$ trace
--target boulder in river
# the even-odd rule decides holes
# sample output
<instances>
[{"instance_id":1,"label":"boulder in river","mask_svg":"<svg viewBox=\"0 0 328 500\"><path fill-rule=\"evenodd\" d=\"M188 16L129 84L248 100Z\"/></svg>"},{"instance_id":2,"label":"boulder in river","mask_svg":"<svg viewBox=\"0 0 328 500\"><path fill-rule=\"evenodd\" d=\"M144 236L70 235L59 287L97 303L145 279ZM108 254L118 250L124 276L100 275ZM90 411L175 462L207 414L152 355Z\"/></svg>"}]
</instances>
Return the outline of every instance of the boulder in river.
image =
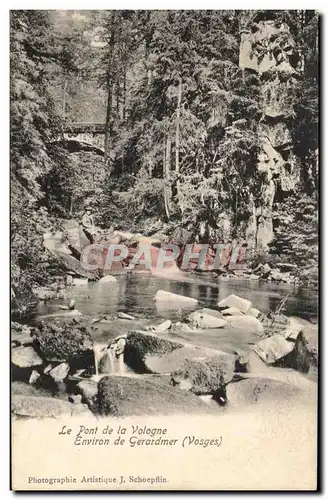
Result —
<instances>
[{"instance_id":1,"label":"boulder in river","mask_svg":"<svg viewBox=\"0 0 328 500\"><path fill-rule=\"evenodd\" d=\"M38 354L32 346L22 346L12 349L11 361L15 367L24 368L33 368L39 366L43 364L43 360Z\"/></svg>"},{"instance_id":2,"label":"boulder in river","mask_svg":"<svg viewBox=\"0 0 328 500\"><path fill-rule=\"evenodd\" d=\"M154 330L158 332L164 332L170 329L172 325L172 322L169 320L167 320L158 325L154 326Z\"/></svg>"},{"instance_id":3,"label":"boulder in river","mask_svg":"<svg viewBox=\"0 0 328 500\"><path fill-rule=\"evenodd\" d=\"M53 362L60 363L67 362L73 371L80 369L86 368L90 373L94 373L94 359L93 342L87 327L82 325L62 324L40 322L34 332L36 348L48 362Z\"/></svg>"},{"instance_id":4,"label":"boulder in river","mask_svg":"<svg viewBox=\"0 0 328 500\"><path fill-rule=\"evenodd\" d=\"M175 372L183 366L186 360L195 360L205 362L210 359L214 358L225 363L234 371L236 363L237 356L213 349L191 344L181 344L180 348L175 349L172 351L165 354L151 353L144 357L144 363L148 372L160 374L171 374Z\"/></svg>"},{"instance_id":5,"label":"boulder in river","mask_svg":"<svg viewBox=\"0 0 328 500\"><path fill-rule=\"evenodd\" d=\"M99 283L108 283L115 282L116 284L117 280L115 277L116 276L111 275L107 275L103 277L99 280Z\"/></svg>"},{"instance_id":6,"label":"boulder in river","mask_svg":"<svg viewBox=\"0 0 328 500\"><path fill-rule=\"evenodd\" d=\"M303 373L307 373L311 370L313 373L317 374L318 364L318 331L313 328L304 328L298 335L295 342L295 346L293 352L292 367L299 371Z\"/></svg>"},{"instance_id":7,"label":"boulder in river","mask_svg":"<svg viewBox=\"0 0 328 500\"><path fill-rule=\"evenodd\" d=\"M183 344L166 339L164 339L156 335L149 332L139 331L132 331L127 334L124 355L124 360L127 365L139 373L145 373L150 372L145 363L146 357L150 355L162 355L183 347Z\"/></svg>"},{"instance_id":8,"label":"boulder in river","mask_svg":"<svg viewBox=\"0 0 328 500\"><path fill-rule=\"evenodd\" d=\"M177 308L189 307L193 307L198 304L198 300L190 297L184 296L163 290L157 290L155 297L156 302L167 304L171 307L173 306Z\"/></svg>"},{"instance_id":9,"label":"boulder in river","mask_svg":"<svg viewBox=\"0 0 328 500\"><path fill-rule=\"evenodd\" d=\"M227 308L234 307L238 309L243 313L247 313L247 312L252 305L251 301L242 298L236 295L232 294L227 297L219 302L218 305L219 308Z\"/></svg>"},{"instance_id":10,"label":"boulder in river","mask_svg":"<svg viewBox=\"0 0 328 500\"><path fill-rule=\"evenodd\" d=\"M251 307L247 312L246 314L250 316L254 316L253 317L257 318L261 315L261 311L259 309Z\"/></svg>"},{"instance_id":11,"label":"boulder in river","mask_svg":"<svg viewBox=\"0 0 328 500\"><path fill-rule=\"evenodd\" d=\"M260 341L252 347L254 350L263 361L268 364L272 364L280 361L292 352L294 348L294 344L292 342L288 342L282 335L277 334Z\"/></svg>"},{"instance_id":12,"label":"boulder in river","mask_svg":"<svg viewBox=\"0 0 328 500\"><path fill-rule=\"evenodd\" d=\"M182 366L175 371L172 376L174 383L180 385L188 382L189 390L197 395L216 394L221 391L223 394L226 384L234 378L236 363L236 356L229 354L221 353L223 354L212 357L208 357L207 359L188 358L183 362Z\"/></svg>"},{"instance_id":13,"label":"boulder in river","mask_svg":"<svg viewBox=\"0 0 328 500\"><path fill-rule=\"evenodd\" d=\"M70 368L69 364L65 362L63 362L58 365L49 372L49 374L53 379L56 382L60 382L64 380L68 375Z\"/></svg>"},{"instance_id":14,"label":"boulder in river","mask_svg":"<svg viewBox=\"0 0 328 500\"><path fill-rule=\"evenodd\" d=\"M201 309L203 310L196 311L192 313L188 316L188 320L192 325L202 329L221 328L227 325L227 321L221 317L217 317L221 315L215 310L216 315L211 315L213 314L206 312L211 310Z\"/></svg>"},{"instance_id":15,"label":"boulder in river","mask_svg":"<svg viewBox=\"0 0 328 500\"><path fill-rule=\"evenodd\" d=\"M135 319L134 316L131 315L123 312L118 312L117 317L120 319L131 320L131 321Z\"/></svg>"},{"instance_id":16,"label":"boulder in river","mask_svg":"<svg viewBox=\"0 0 328 500\"><path fill-rule=\"evenodd\" d=\"M40 373L38 371L34 370L33 369L29 379L29 384L33 385L33 384L37 383L36 382L40 377Z\"/></svg>"},{"instance_id":17,"label":"boulder in river","mask_svg":"<svg viewBox=\"0 0 328 500\"><path fill-rule=\"evenodd\" d=\"M227 316L239 316L244 314L238 308L234 307L230 307L226 309L225 308L222 312L222 315Z\"/></svg>"},{"instance_id":18,"label":"boulder in river","mask_svg":"<svg viewBox=\"0 0 328 500\"><path fill-rule=\"evenodd\" d=\"M153 415L171 415L184 414L188 415L195 414L204 414L213 413L213 410L196 396L188 392L182 391L177 388L170 385L167 380L162 380L158 377L150 378L134 378L115 376L106 376L101 379L98 384L98 399L99 411L101 415L126 416L136 415L140 416Z\"/></svg>"},{"instance_id":19,"label":"boulder in river","mask_svg":"<svg viewBox=\"0 0 328 500\"><path fill-rule=\"evenodd\" d=\"M81 404L82 402L82 396L81 394L77 394L77 395L72 394L71 396L70 394L68 398L69 402L70 402L74 404Z\"/></svg>"},{"instance_id":20,"label":"boulder in river","mask_svg":"<svg viewBox=\"0 0 328 500\"><path fill-rule=\"evenodd\" d=\"M238 316L227 316L226 318L229 325L233 326L233 327L242 329L252 331L253 333L260 334L264 331L262 323L256 318L252 316L244 315L240 315Z\"/></svg>"},{"instance_id":21,"label":"boulder in river","mask_svg":"<svg viewBox=\"0 0 328 500\"><path fill-rule=\"evenodd\" d=\"M193 332L193 329L187 323L181 322L177 322L172 325L172 330L175 332L189 333Z\"/></svg>"},{"instance_id":22,"label":"boulder in river","mask_svg":"<svg viewBox=\"0 0 328 500\"><path fill-rule=\"evenodd\" d=\"M97 381L85 379L77 384L77 390L82 397L82 402L86 404L92 412L97 413L98 411L97 403L98 383Z\"/></svg>"},{"instance_id":23,"label":"boulder in river","mask_svg":"<svg viewBox=\"0 0 328 500\"><path fill-rule=\"evenodd\" d=\"M291 317L289 318L288 319L288 323L283 333L282 333L285 337L286 339L293 340L295 341L301 331L307 331L310 335L311 329L313 332L317 332L317 327L310 322L302 318L296 317Z\"/></svg>"}]
</instances>

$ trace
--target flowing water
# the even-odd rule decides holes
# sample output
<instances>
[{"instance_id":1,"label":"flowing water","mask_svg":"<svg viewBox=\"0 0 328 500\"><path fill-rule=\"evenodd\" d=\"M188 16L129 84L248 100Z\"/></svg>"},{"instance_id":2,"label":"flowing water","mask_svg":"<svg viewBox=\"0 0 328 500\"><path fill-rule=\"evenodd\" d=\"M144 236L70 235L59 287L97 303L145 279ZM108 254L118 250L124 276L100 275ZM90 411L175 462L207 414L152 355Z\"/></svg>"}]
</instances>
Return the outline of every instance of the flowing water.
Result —
<instances>
[{"instance_id":1,"label":"flowing water","mask_svg":"<svg viewBox=\"0 0 328 500\"><path fill-rule=\"evenodd\" d=\"M179 319L184 312L178 309L167 309L157 304L154 300L156 292L160 289L198 299L201 307L211 307L216 306L218 301L233 293L247 299L251 300L254 307L265 313L275 309L283 298L290 292L284 307L284 313L289 316L299 316L307 319L312 316L317 316L318 308L318 294L315 290L270 282L232 279L228 281L221 281L217 277L180 274L174 277L167 278L144 274L131 273L126 275L116 276L117 282L111 283L91 282L84 286L70 287L71 297L75 299L76 308L87 316L96 317L101 314L116 315L119 310L140 317L145 317L155 320L161 318ZM64 304L69 301L59 300L39 304L37 312L38 316L58 312L59 305Z\"/></svg>"}]
</instances>

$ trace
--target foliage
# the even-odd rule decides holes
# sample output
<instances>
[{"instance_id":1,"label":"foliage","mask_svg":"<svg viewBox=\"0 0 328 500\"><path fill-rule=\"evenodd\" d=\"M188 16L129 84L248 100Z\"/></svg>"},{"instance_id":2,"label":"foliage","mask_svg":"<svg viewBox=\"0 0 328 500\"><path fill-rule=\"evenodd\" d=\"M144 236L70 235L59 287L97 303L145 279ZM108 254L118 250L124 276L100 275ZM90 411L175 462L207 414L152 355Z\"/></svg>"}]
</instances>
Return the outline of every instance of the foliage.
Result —
<instances>
[{"instance_id":1,"label":"foliage","mask_svg":"<svg viewBox=\"0 0 328 500\"><path fill-rule=\"evenodd\" d=\"M44 283L49 277L51 264L42 249L42 234L49 225L47 211L41 208L44 203L44 194L42 190L41 181L44 177L55 165L60 166L60 150L56 144L61 128L48 88L52 64L69 64L68 56L55 41L49 18L46 11L11 11L11 83L10 90L11 104L10 127L11 167L11 228L12 287L17 296L27 294L34 283Z\"/></svg>"},{"instance_id":2,"label":"foliage","mask_svg":"<svg viewBox=\"0 0 328 500\"><path fill-rule=\"evenodd\" d=\"M318 277L318 209L316 200L312 198L299 194L290 197L282 203L276 216L276 223L278 222L275 233L275 237L273 241L270 245L270 255L278 258L280 262L294 263L298 266L297 273L302 279L307 280L316 281Z\"/></svg>"}]
</instances>

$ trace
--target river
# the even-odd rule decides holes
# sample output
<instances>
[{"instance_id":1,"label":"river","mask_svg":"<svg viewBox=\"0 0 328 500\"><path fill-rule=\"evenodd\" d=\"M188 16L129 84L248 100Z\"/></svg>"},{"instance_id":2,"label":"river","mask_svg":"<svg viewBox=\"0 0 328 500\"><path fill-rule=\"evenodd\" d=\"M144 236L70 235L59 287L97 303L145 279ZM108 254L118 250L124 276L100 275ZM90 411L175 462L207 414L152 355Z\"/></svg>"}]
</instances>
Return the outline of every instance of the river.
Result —
<instances>
[{"instance_id":1,"label":"river","mask_svg":"<svg viewBox=\"0 0 328 500\"><path fill-rule=\"evenodd\" d=\"M259 281L233 279L224 281L215 276L195 275L184 273L167 277L150 275L142 273L133 273L116 276L117 282L112 283L90 282L86 285L70 287L70 298L75 298L76 308L85 315L96 317L101 314L116 315L119 310L134 315L151 319L165 318L180 319L183 313L180 309L172 309L168 310L155 303L154 298L157 290L161 289L198 299L201 307L211 307L216 306L218 301L232 294L236 294L251 301L254 307L265 313L275 309L286 295L291 292L286 301L283 312L288 316L299 316L305 319L318 316L318 294L316 290L278 283ZM39 304L36 312L38 316L55 313L61 304L67 304L67 300L57 300Z\"/></svg>"}]
</instances>

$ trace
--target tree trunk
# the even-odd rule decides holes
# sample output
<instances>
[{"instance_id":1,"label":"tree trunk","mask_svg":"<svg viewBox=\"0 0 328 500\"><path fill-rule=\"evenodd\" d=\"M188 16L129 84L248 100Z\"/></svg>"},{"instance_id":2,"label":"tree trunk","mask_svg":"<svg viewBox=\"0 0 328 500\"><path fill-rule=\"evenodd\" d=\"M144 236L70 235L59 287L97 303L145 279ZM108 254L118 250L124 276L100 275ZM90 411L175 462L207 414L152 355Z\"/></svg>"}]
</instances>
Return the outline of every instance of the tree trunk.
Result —
<instances>
[{"instance_id":1,"label":"tree trunk","mask_svg":"<svg viewBox=\"0 0 328 500\"><path fill-rule=\"evenodd\" d=\"M125 122L126 116L126 64L124 67L123 84L123 111L122 116L123 114L123 119Z\"/></svg>"},{"instance_id":2,"label":"tree trunk","mask_svg":"<svg viewBox=\"0 0 328 500\"><path fill-rule=\"evenodd\" d=\"M66 100L67 84L67 80L65 76L65 78L63 91L63 95L62 112L63 120L67 119L66 118Z\"/></svg>"},{"instance_id":3,"label":"tree trunk","mask_svg":"<svg viewBox=\"0 0 328 500\"><path fill-rule=\"evenodd\" d=\"M176 185L178 201L178 205L182 214L184 210L182 202L181 190L180 181L179 177L180 173L179 154L180 150L180 118L181 110L182 88L182 81L179 77L178 96L177 110L176 131L175 156L175 165L176 181Z\"/></svg>"},{"instance_id":4,"label":"tree trunk","mask_svg":"<svg viewBox=\"0 0 328 500\"><path fill-rule=\"evenodd\" d=\"M168 135L165 142L164 138L163 147L163 169L164 191L164 199L165 209L166 215L168 220L170 220L170 165L171 145L171 141Z\"/></svg>"},{"instance_id":5,"label":"tree trunk","mask_svg":"<svg viewBox=\"0 0 328 500\"><path fill-rule=\"evenodd\" d=\"M110 152L112 148L112 106L113 90L112 67L115 39L115 18L116 14L115 11L111 11L111 34L109 44L109 55L108 59L107 80L108 91L107 98L106 120L105 127L104 159L106 165L109 169L109 176L111 173L111 167L109 159L110 157Z\"/></svg>"}]
</instances>

